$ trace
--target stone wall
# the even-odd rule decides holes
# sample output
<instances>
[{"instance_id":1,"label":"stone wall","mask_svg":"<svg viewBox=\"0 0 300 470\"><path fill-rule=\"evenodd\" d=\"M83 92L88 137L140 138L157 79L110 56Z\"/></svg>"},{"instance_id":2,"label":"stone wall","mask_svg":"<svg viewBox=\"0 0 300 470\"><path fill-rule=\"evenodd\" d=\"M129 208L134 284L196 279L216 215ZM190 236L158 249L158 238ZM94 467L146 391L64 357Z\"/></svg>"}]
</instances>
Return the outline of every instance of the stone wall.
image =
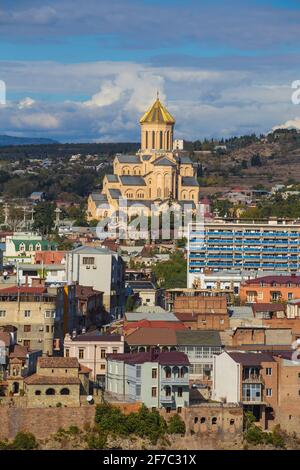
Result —
<instances>
[{"instance_id":1,"label":"stone wall","mask_svg":"<svg viewBox=\"0 0 300 470\"><path fill-rule=\"evenodd\" d=\"M31 432L39 439L44 439L57 432L59 428L68 429L71 425L76 426L82 430L86 424L92 425L94 421L95 411L95 406L59 408L27 408L0 406L0 439L13 439L19 431Z\"/></svg>"}]
</instances>

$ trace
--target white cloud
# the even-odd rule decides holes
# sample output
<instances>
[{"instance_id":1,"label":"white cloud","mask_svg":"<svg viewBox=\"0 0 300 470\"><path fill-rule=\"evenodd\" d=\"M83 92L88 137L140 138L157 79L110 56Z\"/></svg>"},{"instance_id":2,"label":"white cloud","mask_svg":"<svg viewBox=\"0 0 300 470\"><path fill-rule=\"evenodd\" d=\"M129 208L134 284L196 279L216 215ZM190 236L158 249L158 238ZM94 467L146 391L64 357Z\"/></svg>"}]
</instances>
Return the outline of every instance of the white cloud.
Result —
<instances>
[{"instance_id":1,"label":"white cloud","mask_svg":"<svg viewBox=\"0 0 300 470\"><path fill-rule=\"evenodd\" d=\"M274 131L278 129L295 129L300 130L300 118L296 118L287 121L283 124L278 125L273 127L272 130Z\"/></svg>"},{"instance_id":2,"label":"white cloud","mask_svg":"<svg viewBox=\"0 0 300 470\"><path fill-rule=\"evenodd\" d=\"M17 129L36 130L53 130L58 129L60 122L58 118L48 113L36 112L37 113L23 114L18 113L11 117L11 122Z\"/></svg>"},{"instance_id":3,"label":"white cloud","mask_svg":"<svg viewBox=\"0 0 300 470\"><path fill-rule=\"evenodd\" d=\"M20 101L18 105L19 109L27 108L31 107L35 104L35 100L29 97L26 97L21 100Z\"/></svg>"}]
</instances>

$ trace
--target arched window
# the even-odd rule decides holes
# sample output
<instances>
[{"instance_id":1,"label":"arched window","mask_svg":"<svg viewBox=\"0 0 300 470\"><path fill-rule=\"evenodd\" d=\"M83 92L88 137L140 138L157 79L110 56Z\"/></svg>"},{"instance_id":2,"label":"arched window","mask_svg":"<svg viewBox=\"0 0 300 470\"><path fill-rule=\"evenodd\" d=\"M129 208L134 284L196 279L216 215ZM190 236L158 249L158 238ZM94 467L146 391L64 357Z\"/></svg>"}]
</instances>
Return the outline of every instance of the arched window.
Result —
<instances>
[{"instance_id":1,"label":"arched window","mask_svg":"<svg viewBox=\"0 0 300 470\"><path fill-rule=\"evenodd\" d=\"M45 395L55 395L55 390L52 388L48 388L50 389L47 389L45 393L47 394Z\"/></svg>"},{"instance_id":2,"label":"arched window","mask_svg":"<svg viewBox=\"0 0 300 470\"><path fill-rule=\"evenodd\" d=\"M41 251L41 244L39 243L37 243L35 249L36 247L36 251Z\"/></svg>"},{"instance_id":3,"label":"arched window","mask_svg":"<svg viewBox=\"0 0 300 470\"><path fill-rule=\"evenodd\" d=\"M230 424L232 427L235 423L235 420L233 419L230 420Z\"/></svg>"},{"instance_id":4,"label":"arched window","mask_svg":"<svg viewBox=\"0 0 300 470\"><path fill-rule=\"evenodd\" d=\"M157 197L160 198L161 198L161 188L158 188L157 191Z\"/></svg>"},{"instance_id":5,"label":"arched window","mask_svg":"<svg viewBox=\"0 0 300 470\"><path fill-rule=\"evenodd\" d=\"M198 422L198 417L195 417L194 420L194 424L197 424Z\"/></svg>"},{"instance_id":6,"label":"arched window","mask_svg":"<svg viewBox=\"0 0 300 470\"><path fill-rule=\"evenodd\" d=\"M25 244L23 243L21 243L19 247L19 250L22 252L26 251L25 250Z\"/></svg>"},{"instance_id":7,"label":"arched window","mask_svg":"<svg viewBox=\"0 0 300 470\"><path fill-rule=\"evenodd\" d=\"M202 417L200 421L201 424L204 424L206 422L206 418L204 417Z\"/></svg>"},{"instance_id":8,"label":"arched window","mask_svg":"<svg viewBox=\"0 0 300 470\"><path fill-rule=\"evenodd\" d=\"M171 395L171 388L172 387L168 386L165 388L166 396L166 397L170 397Z\"/></svg>"},{"instance_id":9,"label":"arched window","mask_svg":"<svg viewBox=\"0 0 300 470\"><path fill-rule=\"evenodd\" d=\"M167 131L167 148L168 150L171 149L170 140L170 131Z\"/></svg>"},{"instance_id":10,"label":"arched window","mask_svg":"<svg viewBox=\"0 0 300 470\"><path fill-rule=\"evenodd\" d=\"M70 390L67 388L63 388L62 390L61 388L60 395L70 395Z\"/></svg>"},{"instance_id":11,"label":"arched window","mask_svg":"<svg viewBox=\"0 0 300 470\"><path fill-rule=\"evenodd\" d=\"M41 390L36 390L35 393L35 395L39 395L37 396L41 395Z\"/></svg>"},{"instance_id":12,"label":"arched window","mask_svg":"<svg viewBox=\"0 0 300 470\"><path fill-rule=\"evenodd\" d=\"M146 136L146 150L148 147L148 132L147 130L145 134L146 134L145 138Z\"/></svg>"},{"instance_id":13,"label":"arched window","mask_svg":"<svg viewBox=\"0 0 300 470\"><path fill-rule=\"evenodd\" d=\"M217 423L217 419L218 418L214 417L212 419L212 425L216 425Z\"/></svg>"}]
</instances>

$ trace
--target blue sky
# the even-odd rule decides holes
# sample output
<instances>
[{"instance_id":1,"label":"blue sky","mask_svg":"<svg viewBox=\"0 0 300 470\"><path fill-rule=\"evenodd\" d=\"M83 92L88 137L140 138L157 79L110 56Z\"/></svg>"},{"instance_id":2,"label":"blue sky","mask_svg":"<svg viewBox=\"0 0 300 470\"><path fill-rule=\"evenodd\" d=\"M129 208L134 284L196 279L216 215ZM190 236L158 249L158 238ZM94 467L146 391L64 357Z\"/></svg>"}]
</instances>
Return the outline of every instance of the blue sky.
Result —
<instances>
[{"instance_id":1,"label":"blue sky","mask_svg":"<svg viewBox=\"0 0 300 470\"><path fill-rule=\"evenodd\" d=\"M138 117L154 98L157 89L177 120L176 137L190 139L238 135L250 132L267 132L274 127L292 121L295 126L300 128L300 110L291 101L291 83L300 78L300 0L102 0L14 0L2 0L0 4L0 79L7 83L7 106L0 106L0 132L17 135L54 137L62 141L130 141L139 139Z\"/></svg>"}]
</instances>

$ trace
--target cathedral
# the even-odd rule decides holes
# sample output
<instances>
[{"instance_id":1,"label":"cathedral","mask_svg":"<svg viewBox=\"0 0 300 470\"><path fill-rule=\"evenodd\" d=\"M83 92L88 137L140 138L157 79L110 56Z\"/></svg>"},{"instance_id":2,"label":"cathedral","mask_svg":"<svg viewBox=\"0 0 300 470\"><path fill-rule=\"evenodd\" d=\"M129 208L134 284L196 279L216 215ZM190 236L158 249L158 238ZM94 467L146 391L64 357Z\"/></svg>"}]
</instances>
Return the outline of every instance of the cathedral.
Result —
<instances>
[{"instance_id":1,"label":"cathedral","mask_svg":"<svg viewBox=\"0 0 300 470\"><path fill-rule=\"evenodd\" d=\"M151 215L151 206L155 205L161 211L171 202L178 205L191 204L194 208L199 200L199 186L194 165L188 156L179 156L178 150L173 151L173 136L175 120L157 96L157 99L146 113L140 118L141 136L141 149L134 155L117 154L113 163L113 174L106 174L103 181L103 189L101 193L91 193L88 200L87 220L101 220L106 217L111 216L119 210L120 202L126 200L128 216L141 215Z\"/></svg>"}]
</instances>

